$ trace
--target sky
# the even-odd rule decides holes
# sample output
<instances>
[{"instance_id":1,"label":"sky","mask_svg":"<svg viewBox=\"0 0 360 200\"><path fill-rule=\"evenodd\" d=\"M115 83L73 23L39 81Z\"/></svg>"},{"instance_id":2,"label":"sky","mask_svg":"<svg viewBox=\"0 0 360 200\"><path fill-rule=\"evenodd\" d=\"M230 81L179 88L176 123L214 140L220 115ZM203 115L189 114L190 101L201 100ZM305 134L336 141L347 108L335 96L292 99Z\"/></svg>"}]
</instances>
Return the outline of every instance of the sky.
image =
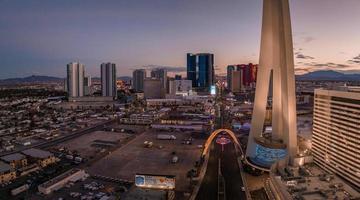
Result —
<instances>
[{"instance_id":1,"label":"sky","mask_svg":"<svg viewBox=\"0 0 360 200\"><path fill-rule=\"evenodd\" d=\"M259 55L262 7L262 0L106 0L102 1L92 0L0 0L0 79L33 75L44 75L65 77L66 64L73 61L78 61L86 65L86 75L99 76L101 62L114 62L117 66L118 76L131 75L132 70L139 68L167 67L172 73L183 73L186 65L186 53L210 52L215 54L215 62L217 74L224 74L227 64L258 63ZM360 72L360 0L290 0L290 8L293 34L296 71L299 74L311 71L329 69L343 71L347 73Z\"/></svg>"}]
</instances>

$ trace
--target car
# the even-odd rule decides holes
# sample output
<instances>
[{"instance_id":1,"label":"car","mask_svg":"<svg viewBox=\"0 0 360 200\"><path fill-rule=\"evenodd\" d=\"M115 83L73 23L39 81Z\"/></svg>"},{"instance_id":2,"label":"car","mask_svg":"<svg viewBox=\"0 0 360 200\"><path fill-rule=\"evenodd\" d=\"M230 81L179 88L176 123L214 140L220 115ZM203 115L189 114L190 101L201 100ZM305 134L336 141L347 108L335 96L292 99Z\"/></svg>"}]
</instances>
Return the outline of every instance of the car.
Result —
<instances>
[{"instance_id":1,"label":"car","mask_svg":"<svg viewBox=\"0 0 360 200\"><path fill-rule=\"evenodd\" d=\"M185 140L181 142L183 143L181 144L185 144L190 145L193 143L189 140Z\"/></svg>"}]
</instances>

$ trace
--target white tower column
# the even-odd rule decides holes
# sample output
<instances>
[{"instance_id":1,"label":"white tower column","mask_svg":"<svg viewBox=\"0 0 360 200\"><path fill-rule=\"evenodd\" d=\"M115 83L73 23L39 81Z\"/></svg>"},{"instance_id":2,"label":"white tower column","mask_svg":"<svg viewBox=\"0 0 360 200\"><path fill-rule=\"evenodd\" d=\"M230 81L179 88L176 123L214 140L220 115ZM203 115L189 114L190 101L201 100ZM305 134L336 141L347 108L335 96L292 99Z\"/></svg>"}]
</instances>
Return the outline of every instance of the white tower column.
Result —
<instances>
[{"instance_id":1,"label":"white tower column","mask_svg":"<svg viewBox=\"0 0 360 200\"><path fill-rule=\"evenodd\" d=\"M297 152L296 108L295 83L292 37L289 4L288 0L263 0L263 12L261 37L260 56L257 78L253 113L247 151L246 153L248 157L255 157L256 141L253 139L262 135L263 130L271 71L273 74L273 92L272 115L272 123L273 129L272 138L276 140L282 140L286 145L290 158L294 157Z\"/></svg>"}]
</instances>

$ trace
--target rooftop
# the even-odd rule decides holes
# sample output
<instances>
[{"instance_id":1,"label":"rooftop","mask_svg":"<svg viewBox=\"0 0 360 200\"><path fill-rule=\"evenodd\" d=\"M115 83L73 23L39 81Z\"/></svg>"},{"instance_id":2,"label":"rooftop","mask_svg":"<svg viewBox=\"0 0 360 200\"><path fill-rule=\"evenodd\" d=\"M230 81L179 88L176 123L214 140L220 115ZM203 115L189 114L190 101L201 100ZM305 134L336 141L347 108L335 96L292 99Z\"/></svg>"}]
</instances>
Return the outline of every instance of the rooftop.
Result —
<instances>
[{"instance_id":1,"label":"rooftop","mask_svg":"<svg viewBox=\"0 0 360 200\"><path fill-rule=\"evenodd\" d=\"M10 165L1 161L0 162L0 174L4 172L10 171L12 169Z\"/></svg>"},{"instance_id":2,"label":"rooftop","mask_svg":"<svg viewBox=\"0 0 360 200\"><path fill-rule=\"evenodd\" d=\"M74 174L83 172L86 173L83 170L75 168L71 169L48 181L40 185L42 187L46 188L55 184Z\"/></svg>"},{"instance_id":3,"label":"rooftop","mask_svg":"<svg viewBox=\"0 0 360 200\"><path fill-rule=\"evenodd\" d=\"M348 99L356 100L356 101L360 100L360 88L358 89L346 87L341 88L337 87L339 88L334 88L330 90L321 88L319 89L315 89L315 95L322 95L334 97L338 97ZM353 101L352 103L354 103Z\"/></svg>"},{"instance_id":4,"label":"rooftop","mask_svg":"<svg viewBox=\"0 0 360 200\"><path fill-rule=\"evenodd\" d=\"M19 153L15 153L13 154L7 155L0 158L2 160L8 162L16 161L21 160L25 158L25 156Z\"/></svg>"},{"instance_id":5,"label":"rooftop","mask_svg":"<svg viewBox=\"0 0 360 200\"><path fill-rule=\"evenodd\" d=\"M42 159L47 158L53 156L53 154L47 151L43 151L45 150L30 148L32 149L29 149L22 151L22 153L28 156L36 158L40 158Z\"/></svg>"},{"instance_id":6,"label":"rooftop","mask_svg":"<svg viewBox=\"0 0 360 200\"><path fill-rule=\"evenodd\" d=\"M346 182L336 175L327 173L315 165L306 165L300 168L295 168L287 167L279 172L280 173L282 185L286 187L291 196L302 199L306 200L321 199L356 199L360 198L360 193L350 186Z\"/></svg>"}]
</instances>

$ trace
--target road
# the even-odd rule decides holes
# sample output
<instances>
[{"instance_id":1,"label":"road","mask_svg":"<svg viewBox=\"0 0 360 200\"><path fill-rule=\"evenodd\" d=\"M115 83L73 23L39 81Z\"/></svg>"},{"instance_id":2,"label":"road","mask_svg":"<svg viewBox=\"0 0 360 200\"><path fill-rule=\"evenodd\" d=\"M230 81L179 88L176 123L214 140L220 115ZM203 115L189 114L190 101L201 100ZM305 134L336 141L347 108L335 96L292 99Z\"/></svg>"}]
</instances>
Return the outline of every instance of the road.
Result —
<instances>
[{"instance_id":1,"label":"road","mask_svg":"<svg viewBox=\"0 0 360 200\"><path fill-rule=\"evenodd\" d=\"M202 181L200 188L196 197L196 200L217 200L218 190L218 159L220 155L220 150L219 145L214 142L212 143L210 150L210 155L206 171L206 173Z\"/></svg>"},{"instance_id":2,"label":"road","mask_svg":"<svg viewBox=\"0 0 360 200\"><path fill-rule=\"evenodd\" d=\"M226 199L229 200L237 200L246 199L246 194L242 189L244 186L240 172L239 165L238 165L236 152L233 144L228 144L224 146L224 152L221 153L221 170L223 177L224 175L225 183Z\"/></svg>"},{"instance_id":3,"label":"road","mask_svg":"<svg viewBox=\"0 0 360 200\"><path fill-rule=\"evenodd\" d=\"M218 200L218 184L219 176L218 172L219 164L219 157L220 159L220 163L221 173L224 179L225 189L225 198L228 200L237 200L246 199L246 193L242 189L244 185L237 159L239 155L236 154L236 151L233 143L225 144L223 150L220 144L217 144L215 139L212 144L210 151L210 155L205 175L202 181L200 188L196 197L196 200ZM230 128L231 126L229 116L225 111L224 106L225 100L223 97L222 87L216 99L218 105L220 105L220 116L216 122L216 127L221 128Z\"/></svg>"},{"instance_id":4,"label":"road","mask_svg":"<svg viewBox=\"0 0 360 200\"><path fill-rule=\"evenodd\" d=\"M224 151L222 151L221 145L214 142L213 143L210 150L210 155L208 164L205 175L196 198L196 200L218 200L218 173L219 157L220 159L221 172L224 178L225 186L226 200L237 200L246 199L246 193L241 189L244 185L241 177L240 170L238 165L236 152L233 143L231 143L224 145Z\"/></svg>"},{"instance_id":5,"label":"road","mask_svg":"<svg viewBox=\"0 0 360 200\"><path fill-rule=\"evenodd\" d=\"M57 145L59 143L78 137L85 134L90 133L94 131L102 129L105 126L110 124L114 122L116 120L110 120L98 124L94 126L79 130L67 135L66 136L54 139L54 140L42 142L32 145L20 148L17 149L17 150L9 152L4 152L0 154L0 156L5 156L10 154L17 153L23 151L27 149L34 148L44 148Z\"/></svg>"}]
</instances>

